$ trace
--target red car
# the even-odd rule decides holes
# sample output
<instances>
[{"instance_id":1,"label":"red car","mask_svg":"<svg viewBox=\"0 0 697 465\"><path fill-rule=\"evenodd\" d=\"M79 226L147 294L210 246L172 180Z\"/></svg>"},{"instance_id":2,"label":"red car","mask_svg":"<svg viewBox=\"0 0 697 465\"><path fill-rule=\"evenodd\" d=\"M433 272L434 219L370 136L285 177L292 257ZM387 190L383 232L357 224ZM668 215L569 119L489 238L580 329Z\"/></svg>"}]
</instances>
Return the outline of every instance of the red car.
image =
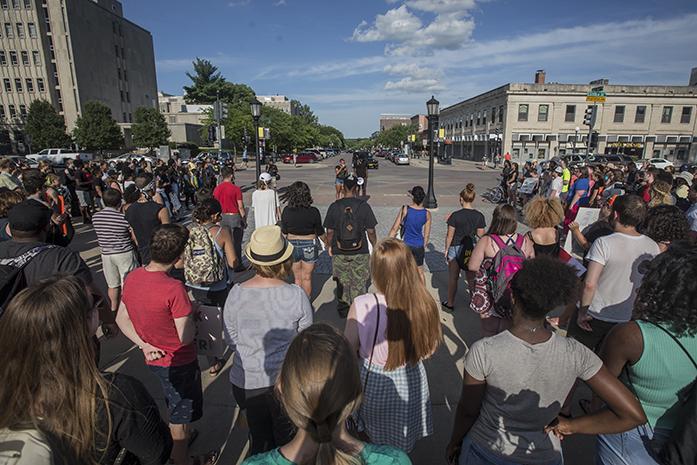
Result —
<instances>
[{"instance_id":1,"label":"red car","mask_svg":"<svg viewBox=\"0 0 697 465\"><path fill-rule=\"evenodd\" d=\"M316 154L308 152L305 152L297 154L296 161L297 164L302 164L313 163L317 162L317 158ZM287 154L282 157L282 162L285 164L293 164L293 154Z\"/></svg>"}]
</instances>

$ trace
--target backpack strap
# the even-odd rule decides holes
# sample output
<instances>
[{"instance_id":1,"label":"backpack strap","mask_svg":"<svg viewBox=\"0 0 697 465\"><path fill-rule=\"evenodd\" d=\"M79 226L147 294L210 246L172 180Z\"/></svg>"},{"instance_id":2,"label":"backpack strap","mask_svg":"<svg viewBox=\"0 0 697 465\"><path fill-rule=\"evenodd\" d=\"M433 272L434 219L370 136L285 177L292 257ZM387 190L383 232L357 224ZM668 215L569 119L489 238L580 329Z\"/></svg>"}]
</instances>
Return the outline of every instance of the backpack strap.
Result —
<instances>
[{"instance_id":1,"label":"backpack strap","mask_svg":"<svg viewBox=\"0 0 697 465\"><path fill-rule=\"evenodd\" d=\"M525 236L521 234L518 234L515 243L516 247L517 247L522 250L523 245L525 240Z\"/></svg>"},{"instance_id":2,"label":"backpack strap","mask_svg":"<svg viewBox=\"0 0 697 465\"><path fill-rule=\"evenodd\" d=\"M491 234L489 237L491 238L498 247L501 250L505 248L507 246L506 245L500 237L501 236L499 236L495 234Z\"/></svg>"},{"instance_id":3,"label":"backpack strap","mask_svg":"<svg viewBox=\"0 0 697 465\"><path fill-rule=\"evenodd\" d=\"M657 327L670 336L674 341L687 356L690 360L697 370L697 363L685 347L679 340L679 339L665 328L659 324L652 322L646 321Z\"/></svg>"},{"instance_id":4,"label":"backpack strap","mask_svg":"<svg viewBox=\"0 0 697 465\"><path fill-rule=\"evenodd\" d=\"M45 250L50 249L56 246L49 244L38 246L33 248L21 255L17 257L2 259L0 259L0 265L7 266L13 266L17 267L22 268L27 265L30 261L38 255Z\"/></svg>"}]
</instances>

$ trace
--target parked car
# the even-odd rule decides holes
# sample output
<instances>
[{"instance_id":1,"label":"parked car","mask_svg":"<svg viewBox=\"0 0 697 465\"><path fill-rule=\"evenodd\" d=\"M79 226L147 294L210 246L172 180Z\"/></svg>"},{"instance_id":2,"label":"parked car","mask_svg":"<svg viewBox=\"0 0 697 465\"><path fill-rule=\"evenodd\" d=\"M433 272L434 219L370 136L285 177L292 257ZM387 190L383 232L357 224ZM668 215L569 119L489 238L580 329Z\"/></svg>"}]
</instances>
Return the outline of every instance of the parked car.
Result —
<instances>
[{"instance_id":1,"label":"parked car","mask_svg":"<svg viewBox=\"0 0 697 465\"><path fill-rule=\"evenodd\" d=\"M616 164L625 165L629 163L634 163L635 159L630 156L621 154L610 154L605 156L608 162Z\"/></svg>"},{"instance_id":2,"label":"parked car","mask_svg":"<svg viewBox=\"0 0 697 465\"><path fill-rule=\"evenodd\" d=\"M22 165L27 166L30 168L38 168L38 162L34 160L26 158L25 156L17 155L4 155L0 158L4 159L8 159L12 161L15 165L20 166Z\"/></svg>"},{"instance_id":3,"label":"parked car","mask_svg":"<svg viewBox=\"0 0 697 465\"><path fill-rule=\"evenodd\" d=\"M123 162L129 163L132 160L139 162L142 160L145 160L150 163L155 163L155 158L144 155L137 154L127 153L111 159L110 158L109 163L113 163L115 164Z\"/></svg>"},{"instance_id":4,"label":"parked car","mask_svg":"<svg viewBox=\"0 0 697 465\"><path fill-rule=\"evenodd\" d=\"M314 163L318 161L318 155L313 152L302 152L297 154L296 159L296 164L301 164ZM293 164L293 154L287 154L283 156L282 160L284 164Z\"/></svg>"},{"instance_id":5,"label":"parked car","mask_svg":"<svg viewBox=\"0 0 697 465\"><path fill-rule=\"evenodd\" d=\"M393 162L397 165L409 165L410 163L409 159L407 155L403 153L398 153L393 156Z\"/></svg>"},{"instance_id":6,"label":"parked car","mask_svg":"<svg viewBox=\"0 0 697 465\"><path fill-rule=\"evenodd\" d=\"M379 161L371 155L369 155L367 159L367 168L370 169L378 169L379 165Z\"/></svg>"},{"instance_id":7,"label":"parked car","mask_svg":"<svg viewBox=\"0 0 697 465\"><path fill-rule=\"evenodd\" d=\"M680 166L679 172L690 171L691 171L696 168L697 168L697 163L685 163Z\"/></svg>"},{"instance_id":8,"label":"parked car","mask_svg":"<svg viewBox=\"0 0 697 465\"><path fill-rule=\"evenodd\" d=\"M561 157L569 167L578 166L583 166L585 163L585 158L586 158L584 154L569 154Z\"/></svg>"},{"instance_id":9,"label":"parked car","mask_svg":"<svg viewBox=\"0 0 697 465\"><path fill-rule=\"evenodd\" d=\"M646 160L640 160L636 161L637 168L641 169L646 161L651 165L659 169L664 169L670 166L674 166L672 162L663 158L653 158Z\"/></svg>"},{"instance_id":10,"label":"parked car","mask_svg":"<svg viewBox=\"0 0 697 465\"><path fill-rule=\"evenodd\" d=\"M93 159L93 154L86 152L77 152L71 149L53 148L45 149L35 154L26 155L26 158L33 160L37 162L42 161L47 161L52 164L59 165L64 165L67 159L90 161Z\"/></svg>"},{"instance_id":11,"label":"parked car","mask_svg":"<svg viewBox=\"0 0 697 465\"><path fill-rule=\"evenodd\" d=\"M590 156L589 156L585 163L588 165L596 166L600 165L604 165L608 163L608 160L606 156L602 155L592 155Z\"/></svg>"}]
</instances>

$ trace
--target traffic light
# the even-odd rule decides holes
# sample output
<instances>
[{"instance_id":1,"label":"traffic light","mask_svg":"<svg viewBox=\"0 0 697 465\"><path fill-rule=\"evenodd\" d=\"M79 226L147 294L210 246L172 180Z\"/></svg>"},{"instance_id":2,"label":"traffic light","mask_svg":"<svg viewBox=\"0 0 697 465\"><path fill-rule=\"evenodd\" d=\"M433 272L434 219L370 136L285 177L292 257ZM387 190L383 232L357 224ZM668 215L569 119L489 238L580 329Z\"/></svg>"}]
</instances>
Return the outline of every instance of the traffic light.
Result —
<instances>
[{"instance_id":1,"label":"traffic light","mask_svg":"<svg viewBox=\"0 0 697 465\"><path fill-rule=\"evenodd\" d=\"M598 134L597 132L593 132L591 135L590 144L590 148L593 149L597 148L598 146Z\"/></svg>"},{"instance_id":2,"label":"traffic light","mask_svg":"<svg viewBox=\"0 0 697 465\"><path fill-rule=\"evenodd\" d=\"M221 118L222 120L227 119L228 115L228 104L226 103L221 103Z\"/></svg>"},{"instance_id":3,"label":"traffic light","mask_svg":"<svg viewBox=\"0 0 697 465\"><path fill-rule=\"evenodd\" d=\"M583 124L590 127L594 126L596 118L595 111L595 106L591 105L586 108L584 116Z\"/></svg>"},{"instance_id":4,"label":"traffic light","mask_svg":"<svg viewBox=\"0 0 697 465\"><path fill-rule=\"evenodd\" d=\"M216 141L216 130L215 126L212 125L208 127L208 139L211 143Z\"/></svg>"}]
</instances>

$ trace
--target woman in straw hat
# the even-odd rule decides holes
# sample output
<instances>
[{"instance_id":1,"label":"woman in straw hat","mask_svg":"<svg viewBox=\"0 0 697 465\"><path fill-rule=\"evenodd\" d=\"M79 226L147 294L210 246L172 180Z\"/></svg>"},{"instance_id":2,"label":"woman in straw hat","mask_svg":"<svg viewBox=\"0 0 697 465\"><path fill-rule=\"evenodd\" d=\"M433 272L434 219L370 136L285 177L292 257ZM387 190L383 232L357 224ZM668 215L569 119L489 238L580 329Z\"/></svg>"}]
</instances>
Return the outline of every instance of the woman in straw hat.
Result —
<instances>
[{"instance_id":1,"label":"woman in straw hat","mask_svg":"<svg viewBox=\"0 0 697 465\"><path fill-rule=\"evenodd\" d=\"M250 455L268 451L285 444L292 438L292 426L284 414L275 396L273 387L289 346L295 335L313 323L313 310L306 294L299 286L285 282L291 273L293 247L282 234L279 226L264 226L255 230L244 253L256 271L256 276L246 282L234 286L228 295L223 314L225 339L234 352L234 361L229 373L236 402L246 413L250 437Z\"/></svg>"}]
</instances>

